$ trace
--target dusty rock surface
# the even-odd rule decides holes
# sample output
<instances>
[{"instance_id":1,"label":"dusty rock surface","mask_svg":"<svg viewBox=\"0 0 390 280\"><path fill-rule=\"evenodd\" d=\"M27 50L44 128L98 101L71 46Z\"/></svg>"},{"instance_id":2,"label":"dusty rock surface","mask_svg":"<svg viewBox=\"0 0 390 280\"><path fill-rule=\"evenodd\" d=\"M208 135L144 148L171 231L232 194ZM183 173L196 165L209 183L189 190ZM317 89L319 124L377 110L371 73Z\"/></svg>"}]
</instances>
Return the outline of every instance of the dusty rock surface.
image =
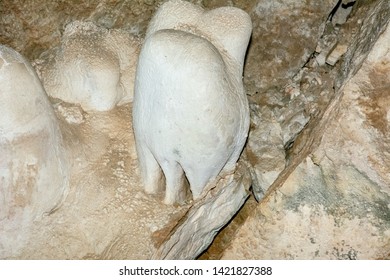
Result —
<instances>
[{"instance_id":1,"label":"dusty rock surface","mask_svg":"<svg viewBox=\"0 0 390 280\"><path fill-rule=\"evenodd\" d=\"M299 163L283 180L275 183L252 215L240 229L231 245L224 253L223 259L245 259L249 258L262 259L380 259L387 258L390 247L390 219L389 188L390 184L389 153L389 103L383 99L384 93L388 87L388 76L390 28L388 19L389 5L387 1L381 1L362 8L355 16L364 16L359 31L349 47L338 78L338 91L316 127L324 129L317 132L321 135L318 148L314 146L306 155L301 149Z\"/></svg>"},{"instance_id":2,"label":"dusty rock surface","mask_svg":"<svg viewBox=\"0 0 390 280\"><path fill-rule=\"evenodd\" d=\"M138 178L134 141L131 131L131 108L127 106L119 107L107 113L92 113L88 114L82 111L79 107L61 102L55 103L68 152L72 157L71 173L69 194L59 209L53 213L36 220L28 230L28 234L20 232L22 248L11 252L0 250L1 258L44 259L116 259L120 258L133 259L149 259L155 249L152 237L153 232L164 227L180 209L162 204L160 197L146 195L143 191ZM77 122L68 123L66 118Z\"/></svg>"},{"instance_id":3,"label":"dusty rock surface","mask_svg":"<svg viewBox=\"0 0 390 280\"><path fill-rule=\"evenodd\" d=\"M385 0L270 1L264 0L195 0L191 2L212 8L229 5L241 8L251 15L254 30L244 70L244 80L251 108L251 130L246 148L241 157L239 166L248 168L220 181L233 182L224 194L224 185L211 186L210 192L198 202L179 207L162 205L162 196L147 196L140 187L131 124L131 104L123 105L104 113L84 112L80 106L51 99L72 161L69 196L58 210L35 221L31 227L18 237L19 247L11 252L0 246L0 258L69 258L106 259L195 258L205 249L200 259L367 259L390 258L389 140L388 63L390 3ZM6 0L0 2L0 43L15 48L31 60L38 69L46 54L60 45L65 26L74 20L90 21L100 28L117 28L142 39L151 16L162 0L76 1L28 1ZM212 214L222 222L210 222L206 219L210 209L228 209L223 217ZM232 221L216 237L211 247L206 250L213 237L238 209L246 198L246 203ZM254 195L247 200L249 184ZM227 198L229 193L235 193L234 199Z\"/></svg>"},{"instance_id":4,"label":"dusty rock surface","mask_svg":"<svg viewBox=\"0 0 390 280\"><path fill-rule=\"evenodd\" d=\"M169 250L171 258L194 258L209 245L218 229L224 226L244 203L249 194L250 178L245 166L241 176L230 174L226 179L218 177L219 184L215 187L211 184L212 193L223 193L217 201L214 195L209 195L196 203L182 206L167 206L162 203L162 195L152 196L145 194L138 177L138 161L136 157L131 124L131 104L118 107L108 112L84 111L85 103L75 99L66 99L63 95L49 94L78 104L70 104L60 99L52 98L51 100L59 121L71 167L70 172L70 188L67 198L56 211L37 217L29 227L22 229L18 228L18 247L13 246L12 236L14 232L3 234L0 253L2 258L43 259L134 259L167 258L163 250ZM49 86L62 80L52 72L64 63L67 47L77 43L80 48L78 53L77 47L72 49L73 60L86 49L85 43L104 44L106 29L92 25L87 27L88 31L97 31L86 34L88 40L72 40L72 34L64 33L61 44L43 53L34 63L47 90L54 90ZM186 241L187 232L201 233L201 238L195 233L193 244ZM193 229L200 223L204 224L204 230L200 232ZM214 223L209 223L208 218L214 212L216 216ZM175 238L182 238L182 243L170 245ZM182 247L191 245L183 255ZM94 37L100 42L89 42ZM115 35L117 31L113 31L107 35ZM70 66L73 61L66 61ZM134 70L135 64L130 67Z\"/></svg>"},{"instance_id":5,"label":"dusty rock surface","mask_svg":"<svg viewBox=\"0 0 390 280\"><path fill-rule=\"evenodd\" d=\"M291 1L279 0L275 1L259 0L250 12L254 23L254 30L251 45L248 52L247 57L245 80L250 95L256 95L259 97L268 91L282 88L286 83L286 81L296 75L297 71L311 56L315 48L324 28L324 24L332 9L337 4L338 0L316 1ZM257 59L261 53L261 60Z\"/></svg>"},{"instance_id":6,"label":"dusty rock surface","mask_svg":"<svg viewBox=\"0 0 390 280\"><path fill-rule=\"evenodd\" d=\"M31 60L38 58L43 52L59 44L66 25L71 22L78 20L86 21L90 21L101 27L108 28L115 28L120 27L126 30L132 34L142 34L146 29L148 22L156 7L161 1L154 0L142 1L125 0L117 1L106 0L102 1L64 1L50 0L24 1L6 0L0 2L0 13L1 11L0 23L1 27L0 36L2 44L8 45L21 53Z\"/></svg>"},{"instance_id":7,"label":"dusty rock surface","mask_svg":"<svg viewBox=\"0 0 390 280\"><path fill-rule=\"evenodd\" d=\"M99 27L90 22L75 21L66 25L61 41L61 45L50 50L41 55L40 59L35 60L35 66L39 73L47 94L52 97L71 103L80 104L84 110L108 111L116 106L131 102L133 99L135 72L140 44L140 40L123 30Z\"/></svg>"}]
</instances>

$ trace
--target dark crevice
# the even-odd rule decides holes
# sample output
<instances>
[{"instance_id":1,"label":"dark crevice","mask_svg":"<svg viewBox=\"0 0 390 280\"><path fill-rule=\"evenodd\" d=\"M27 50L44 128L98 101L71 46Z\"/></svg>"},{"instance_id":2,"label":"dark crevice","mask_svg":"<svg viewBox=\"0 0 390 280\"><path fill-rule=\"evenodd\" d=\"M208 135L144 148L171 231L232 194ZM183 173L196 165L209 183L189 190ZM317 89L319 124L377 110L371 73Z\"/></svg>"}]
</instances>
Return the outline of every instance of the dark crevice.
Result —
<instances>
[{"instance_id":1,"label":"dark crevice","mask_svg":"<svg viewBox=\"0 0 390 280\"><path fill-rule=\"evenodd\" d=\"M331 21L333 17L334 16L341 5L342 4L342 0L339 0L338 2L332 10L328 16L327 21Z\"/></svg>"},{"instance_id":2,"label":"dark crevice","mask_svg":"<svg viewBox=\"0 0 390 280\"><path fill-rule=\"evenodd\" d=\"M346 9L351 7L355 5L356 1L353 1L345 4L343 2L342 7L342 8Z\"/></svg>"}]
</instances>

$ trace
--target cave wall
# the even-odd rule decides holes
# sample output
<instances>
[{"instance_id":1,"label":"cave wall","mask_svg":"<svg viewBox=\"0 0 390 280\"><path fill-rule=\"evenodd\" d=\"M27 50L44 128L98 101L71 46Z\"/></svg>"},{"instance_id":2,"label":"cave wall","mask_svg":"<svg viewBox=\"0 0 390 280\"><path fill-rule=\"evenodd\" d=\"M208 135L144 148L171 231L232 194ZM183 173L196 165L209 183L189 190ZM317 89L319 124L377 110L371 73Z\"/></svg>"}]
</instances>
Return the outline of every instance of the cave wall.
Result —
<instances>
[{"instance_id":1,"label":"cave wall","mask_svg":"<svg viewBox=\"0 0 390 280\"><path fill-rule=\"evenodd\" d=\"M210 8L229 5L244 9L253 20L253 32L244 67L244 81L251 107L251 127L248 141L235 174L222 179L199 201L180 208L170 208L159 204L159 197L147 197L139 186L133 140L128 122L131 104L117 107L106 113L84 112L85 108L51 99L72 159L79 162L72 164L71 188L69 198L55 214L43 221L35 223L17 251L2 251L0 258L148 258L192 259L208 248L217 232L227 224L248 197L252 196L244 211L223 230L202 258L247 259L365 259L388 258L390 249L389 146L389 116L388 87L389 33L388 22L390 7L388 1L342 0L313 1L267 0L197 0L191 2ZM74 21L89 22L103 35L108 29L129 36L132 69L149 20L162 1L155 0L119 1L19 1L5 0L0 2L0 43L18 51L33 64L45 87L45 73L49 73L66 38L66 27ZM51 232L50 250L37 252L46 242L38 232ZM74 224L74 231L63 228L64 224ZM91 184L82 179L88 171ZM81 208L84 221L76 217ZM96 201L93 206L86 206L91 200ZM69 241L71 246L57 245ZM141 239L146 246L140 250ZM131 245L132 240L138 242L136 246ZM132 76L131 69L125 73ZM125 60L118 58L119 64Z\"/></svg>"}]
</instances>

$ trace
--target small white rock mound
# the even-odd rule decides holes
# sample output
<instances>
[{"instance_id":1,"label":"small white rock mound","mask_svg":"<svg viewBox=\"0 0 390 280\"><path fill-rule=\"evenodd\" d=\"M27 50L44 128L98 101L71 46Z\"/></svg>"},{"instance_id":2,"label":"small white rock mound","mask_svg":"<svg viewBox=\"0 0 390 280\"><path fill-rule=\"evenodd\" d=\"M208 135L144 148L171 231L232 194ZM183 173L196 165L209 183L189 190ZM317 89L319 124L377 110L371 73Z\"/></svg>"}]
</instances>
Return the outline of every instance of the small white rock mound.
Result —
<instances>
[{"instance_id":1,"label":"small white rock mound","mask_svg":"<svg viewBox=\"0 0 390 280\"><path fill-rule=\"evenodd\" d=\"M162 171L165 176L166 190L164 203L170 204L182 201L185 193L184 176L188 179L193 198L198 199L208 182L216 178L221 171L233 171L246 141L249 128L249 114L248 101L243 87L242 74L245 54L251 34L252 28L251 20L248 14L237 8L225 7L207 11L186 1L169 1L162 5L151 20L139 58L136 75L133 108L133 125L139 162L146 192L151 193L157 192L163 180Z\"/></svg>"},{"instance_id":2,"label":"small white rock mound","mask_svg":"<svg viewBox=\"0 0 390 280\"><path fill-rule=\"evenodd\" d=\"M48 95L70 103L80 104L85 111L106 111L125 103L131 102L133 98L135 69L140 44L138 40L129 33L122 30L107 29L99 27L90 22L75 21L66 26L62 39L61 46L57 49L53 59L40 69L41 78Z\"/></svg>"},{"instance_id":3,"label":"small white rock mound","mask_svg":"<svg viewBox=\"0 0 390 280\"><path fill-rule=\"evenodd\" d=\"M6 240L8 231L15 235L14 229L22 229L36 219L58 207L66 195L68 188L68 169L62 137L55 114L41 83L31 65L17 52L0 44L0 179L0 248L8 244L15 244Z\"/></svg>"}]
</instances>

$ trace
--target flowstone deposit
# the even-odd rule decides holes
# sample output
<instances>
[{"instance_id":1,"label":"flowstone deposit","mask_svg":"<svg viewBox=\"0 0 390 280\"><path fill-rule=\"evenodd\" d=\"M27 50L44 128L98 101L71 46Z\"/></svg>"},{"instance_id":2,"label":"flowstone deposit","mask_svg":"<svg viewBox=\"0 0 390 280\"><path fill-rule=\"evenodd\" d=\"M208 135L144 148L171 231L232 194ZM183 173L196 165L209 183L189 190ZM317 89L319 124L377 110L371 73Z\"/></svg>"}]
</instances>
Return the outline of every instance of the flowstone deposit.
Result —
<instances>
[{"instance_id":1,"label":"flowstone deposit","mask_svg":"<svg viewBox=\"0 0 390 280\"><path fill-rule=\"evenodd\" d=\"M0 255L4 256L4 252L15 252L22 247L29 233L28 227L36 220L41 220L46 215L58 208L68 192L68 186L69 174L67 157L57 119L46 94L34 70L28 61L15 51L7 47L0 45L0 180Z\"/></svg>"},{"instance_id":2,"label":"flowstone deposit","mask_svg":"<svg viewBox=\"0 0 390 280\"><path fill-rule=\"evenodd\" d=\"M240 9L228 7L205 11L201 8L188 2L175 0L167 2L159 8L152 20L146 34L146 38L139 57L136 75L135 92L133 107L133 124L138 156L145 188L148 193L155 193L164 185L162 172L165 178L165 204L182 203L186 196L185 176L189 183L193 199L198 199L209 182L213 180L222 172L233 172L247 138L249 127L249 112L248 103L242 81L242 74L245 54L252 30L249 15Z\"/></svg>"}]
</instances>

